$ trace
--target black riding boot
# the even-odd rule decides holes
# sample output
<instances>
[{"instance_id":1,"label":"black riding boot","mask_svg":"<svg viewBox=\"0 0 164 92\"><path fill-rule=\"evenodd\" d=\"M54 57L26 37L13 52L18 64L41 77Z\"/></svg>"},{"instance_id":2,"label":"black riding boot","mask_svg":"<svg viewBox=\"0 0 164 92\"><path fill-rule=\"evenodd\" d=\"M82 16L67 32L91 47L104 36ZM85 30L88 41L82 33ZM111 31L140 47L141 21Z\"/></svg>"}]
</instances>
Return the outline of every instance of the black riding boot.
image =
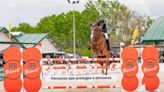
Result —
<instances>
[{"instance_id":1,"label":"black riding boot","mask_svg":"<svg viewBox=\"0 0 164 92\"><path fill-rule=\"evenodd\" d=\"M109 41L110 40L106 40L107 45L107 49L110 50Z\"/></svg>"},{"instance_id":2,"label":"black riding boot","mask_svg":"<svg viewBox=\"0 0 164 92\"><path fill-rule=\"evenodd\" d=\"M90 48L89 44L91 41L91 39L88 43L87 48L88 46L88 50L90 50Z\"/></svg>"}]
</instances>

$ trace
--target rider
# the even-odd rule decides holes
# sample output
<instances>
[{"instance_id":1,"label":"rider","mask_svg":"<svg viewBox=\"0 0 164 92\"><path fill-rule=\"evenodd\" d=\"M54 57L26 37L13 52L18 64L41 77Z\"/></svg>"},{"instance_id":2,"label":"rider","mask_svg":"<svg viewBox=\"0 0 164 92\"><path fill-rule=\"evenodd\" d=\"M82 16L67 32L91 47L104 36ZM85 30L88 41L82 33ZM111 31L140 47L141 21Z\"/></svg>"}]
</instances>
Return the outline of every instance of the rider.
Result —
<instances>
[{"instance_id":1,"label":"rider","mask_svg":"<svg viewBox=\"0 0 164 92\"><path fill-rule=\"evenodd\" d=\"M102 19L101 18L98 22L97 21L98 25L100 28L102 33L103 33L106 40L108 50L110 50L109 42L107 30L106 24L104 20Z\"/></svg>"}]
</instances>

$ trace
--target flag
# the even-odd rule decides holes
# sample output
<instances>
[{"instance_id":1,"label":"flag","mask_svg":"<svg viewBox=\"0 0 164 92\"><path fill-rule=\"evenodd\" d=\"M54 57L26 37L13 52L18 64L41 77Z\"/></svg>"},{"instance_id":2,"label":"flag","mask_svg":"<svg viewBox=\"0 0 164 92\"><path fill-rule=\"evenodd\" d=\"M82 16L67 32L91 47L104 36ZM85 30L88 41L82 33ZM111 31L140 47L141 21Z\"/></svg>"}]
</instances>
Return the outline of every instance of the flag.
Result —
<instances>
[{"instance_id":1,"label":"flag","mask_svg":"<svg viewBox=\"0 0 164 92\"><path fill-rule=\"evenodd\" d=\"M139 30L137 29L136 28L133 32L133 34L131 40L131 45L133 45L137 37Z\"/></svg>"},{"instance_id":2,"label":"flag","mask_svg":"<svg viewBox=\"0 0 164 92\"><path fill-rule=\"evenodd\" d=\"M11 41L11 37L12 25L13 24L9 23L9 30L8 28L9 32L9 38Z\"/></svg>"}]
</instances>

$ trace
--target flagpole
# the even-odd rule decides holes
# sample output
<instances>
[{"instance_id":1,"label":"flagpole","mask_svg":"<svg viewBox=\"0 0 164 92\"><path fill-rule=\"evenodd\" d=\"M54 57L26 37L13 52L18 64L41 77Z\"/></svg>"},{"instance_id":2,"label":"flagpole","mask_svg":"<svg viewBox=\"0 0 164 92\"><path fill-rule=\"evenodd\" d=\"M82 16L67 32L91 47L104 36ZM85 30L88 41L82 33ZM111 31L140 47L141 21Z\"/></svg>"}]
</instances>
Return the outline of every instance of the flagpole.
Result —
<instances>
[{"instance_id":1,"label":"flagpole","mask_svg":"<svg viewBox=\"0 0 164 92\"><path fill-rule=\"evenodd\" d=\"M12 30L12 26L10 22L9 24L9 38L10 42L12 42L11 32ZM9 45L11 46L12 44Z\"/></svg>"}]
</instances>

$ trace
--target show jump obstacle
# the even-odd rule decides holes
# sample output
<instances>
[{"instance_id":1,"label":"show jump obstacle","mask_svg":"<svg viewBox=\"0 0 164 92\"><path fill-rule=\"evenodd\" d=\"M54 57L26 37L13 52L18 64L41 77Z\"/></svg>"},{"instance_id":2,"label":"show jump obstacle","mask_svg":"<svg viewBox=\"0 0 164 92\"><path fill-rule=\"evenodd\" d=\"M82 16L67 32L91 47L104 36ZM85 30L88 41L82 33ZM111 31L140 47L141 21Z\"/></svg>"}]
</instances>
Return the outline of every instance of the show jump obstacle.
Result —
<instances>
[{"instance_id":1,"label":"show jump obstacle","mask_svg":"<svg viewBox=\"0 0 164 92\"><path fill-rule=\"evenodd\" d=\"M153 47L149 46L149 47L144 48L142 52L142 60L141 64L138 64L138 58L139 58L137 50L133 47L125 47L121 53L121 57L119 58L90 58L86 59L82 58L76 58L62 59L58 58L42 59L41 56L42 56L40 51L36 48L28 48L22 53L20 49L18 48L14 48L14 47L6 49L4 53L3 54L3 58L6 64L4 66L4 75L5 73L4 87L7 92L20 92L22 89L27 91L28 92L38 92L39 90L44 88L49 89L70 89L77 88L75 89L92 88L120 88L120 90L129 91L139 91L140 87L140 85L145 85L145 89L148 91L153 91L159 88L160 81L157 75L159 71L159 66L158 61L159 57L159 53L157 49ZM108 61L120 61L120 66L118 67L122 67L118 69L122 72L118 72L122 76L120 83L115 85L62 85L44 85L43 82L45 83L43 79L44 79L44 74L42 74L46 71L52 72L54 70L59 72L63 70L70 71L76 70L81 71L79 70L87 71L88 68L90 72L91 71L95 69L101 69L108 68L112 70L118 68L116 63L115 63L110 66L106 66L92 65L94 64L88 65L80 65L80 64L65 66L67 65L53 66L48 66L45 68L40 61L46 61L50 62L53 61L58 62L63 61L67 62L74 61L79 62L94 61L92 62L101 61ZM140 66L142 69L143 76L137 76ZM103 78L108 78L110 74L109 72L109 75L102 75L101 73L101 76L106 76ZM140 82L138 77L142 77L142 81ZM56 75L60 80L62 78L61 77ZM92 75L94 79L94 77L96 75ZM68 75L66 78L70 78ZM58 80L59 83L61 81L59 80ZM50 77L49 75L46 77ZM91 77L87 77L88 79ZM113 80L113 78L110 79ZM24 60L24 65L23 63ZM83 76L85 75L80 75ZM89 76L91 75L86 75Z\"/></svg>"}]
</instances>

